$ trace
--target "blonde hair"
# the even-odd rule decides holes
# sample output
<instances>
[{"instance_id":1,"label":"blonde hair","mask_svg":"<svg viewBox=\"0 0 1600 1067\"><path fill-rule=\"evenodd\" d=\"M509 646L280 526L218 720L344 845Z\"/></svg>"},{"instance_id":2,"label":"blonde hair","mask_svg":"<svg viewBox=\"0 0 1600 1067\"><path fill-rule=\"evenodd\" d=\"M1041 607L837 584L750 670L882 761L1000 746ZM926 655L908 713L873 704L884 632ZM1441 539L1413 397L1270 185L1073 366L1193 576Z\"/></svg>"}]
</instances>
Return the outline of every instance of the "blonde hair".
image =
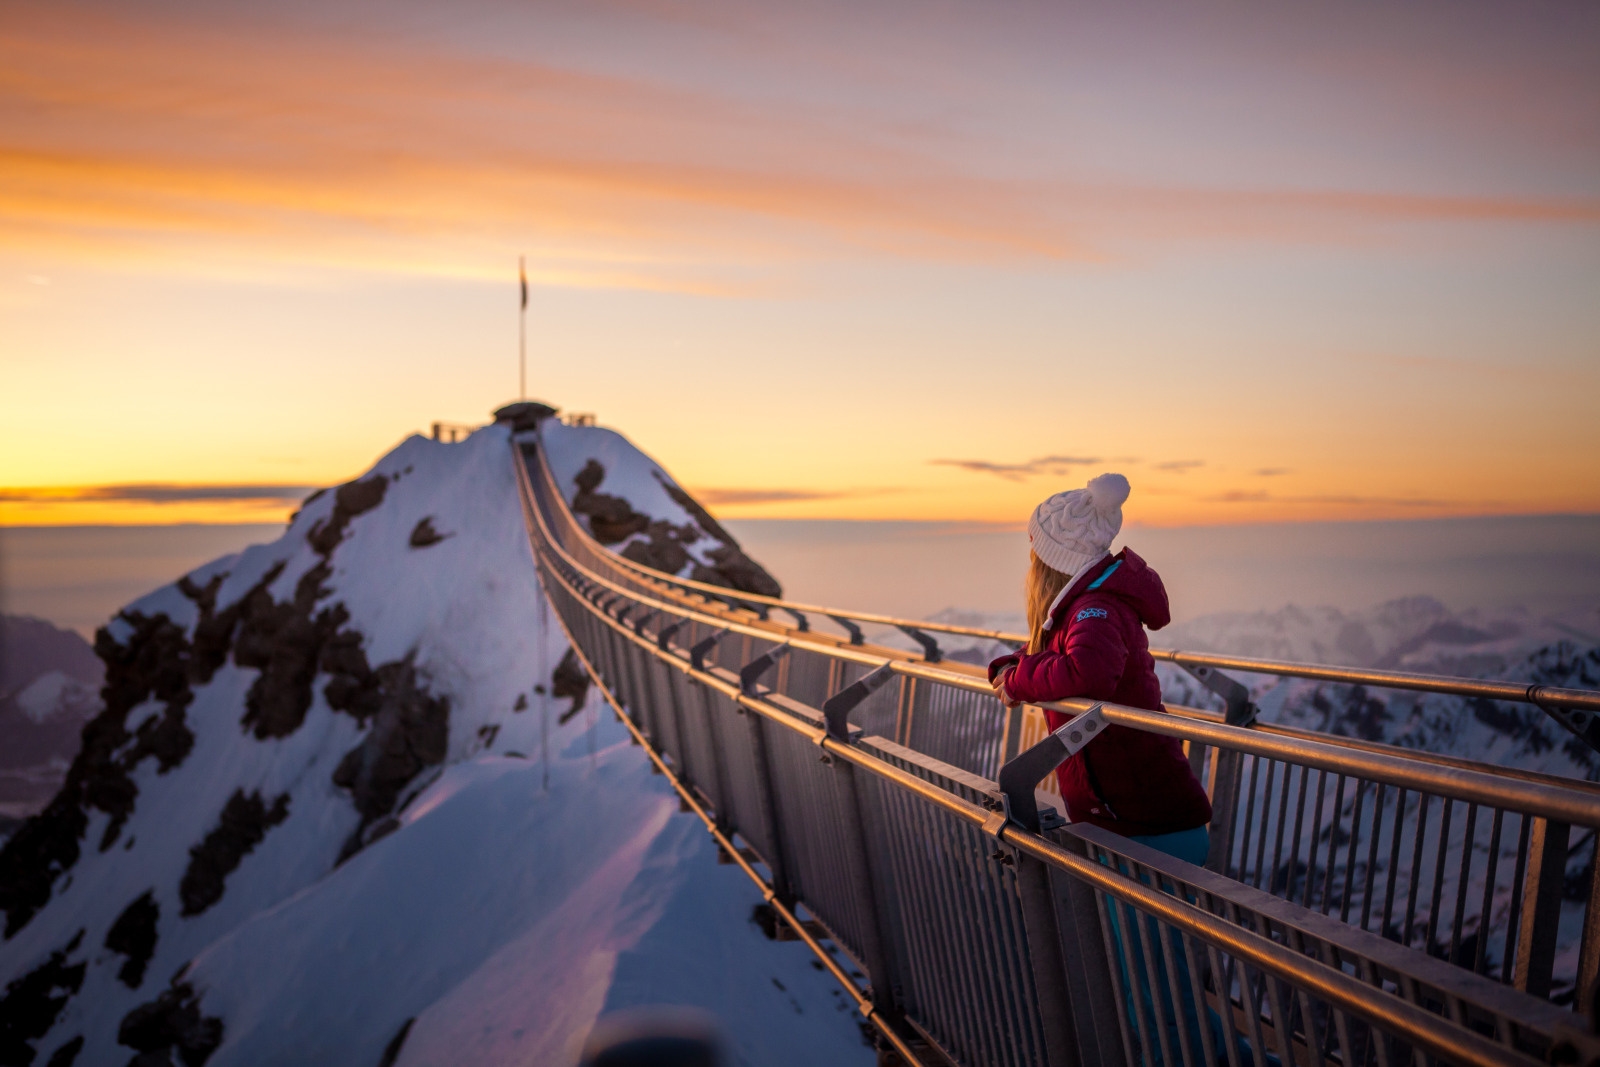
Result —
<instances>
[{"instance_id":1,"label":"blonde hair","mask_svg":"<svg viewBox=\"0 0 1600 1067\"><path fill-rule=\"evenodd\" d=\"M1056 570L1046 564L1030 548L1030 566L1025 582L1027 622L1030 636L1027 652L1031 654L1041 652L1044 647L1046 633L1044 627L1050 605L1071 580L1072 576Z\"/></svg>"}]
</instances>

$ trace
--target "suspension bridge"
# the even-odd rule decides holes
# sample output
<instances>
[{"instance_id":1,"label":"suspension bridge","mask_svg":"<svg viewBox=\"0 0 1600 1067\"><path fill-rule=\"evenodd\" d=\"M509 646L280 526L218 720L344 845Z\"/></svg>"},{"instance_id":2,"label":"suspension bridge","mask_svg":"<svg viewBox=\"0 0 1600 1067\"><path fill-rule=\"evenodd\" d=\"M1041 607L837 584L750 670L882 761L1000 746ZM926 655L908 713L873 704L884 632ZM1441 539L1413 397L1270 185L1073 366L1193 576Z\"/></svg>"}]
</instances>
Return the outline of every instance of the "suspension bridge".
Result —
<instances>
[{"instance_id":1,"label":"suspension bridge","mask_svg":"<svg viewBox=\"0 0 1600 1067\"><path fill-rule=\"evenodd\" d=\"M1004 707L979 668L942 655L942 636L1024 644L1025 637L762 597L657 572L603 549L570 512L532 430L512 443L528 534L547 600L597 689L721 849L759 887L780 936L809 947L882 1036L885 1061L921 1065L1330 1067L1334 1065L1600 1063L1587 1009L1600 965L1600 863L1571 876L1569 865L1600 830L1600 785L1260 722L1233 670L1472 697L1539 707L1592 747L1600 744L1600 692L1158 651L1222 698L1224 712L1170 705L1165 713L1072 699L1046 706L1073 717L1052 734L1038 706ZM1109 723L1180 738L1214 805L1207 865L1196 867L1099 828L1063 820L1050 772ZM921 652L871 643L868 628L902 631Z\"/></svg>"}]
</instances>

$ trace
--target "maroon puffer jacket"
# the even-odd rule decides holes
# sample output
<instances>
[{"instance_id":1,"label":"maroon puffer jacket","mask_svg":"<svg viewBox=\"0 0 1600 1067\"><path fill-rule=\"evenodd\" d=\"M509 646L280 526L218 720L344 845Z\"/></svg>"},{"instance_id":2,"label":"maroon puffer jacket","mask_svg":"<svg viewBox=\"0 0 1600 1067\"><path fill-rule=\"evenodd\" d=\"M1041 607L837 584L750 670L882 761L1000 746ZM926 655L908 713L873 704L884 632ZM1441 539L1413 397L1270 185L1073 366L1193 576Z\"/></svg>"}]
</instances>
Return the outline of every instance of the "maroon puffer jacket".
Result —
<instances>
[{"instance_id":1,"label":"maroon puffer jacket","mask_svg":"<svg viewBox=\"0 0 1600 1067\"><path fill-rule=\"evenodd\" d=\"M1046 649L1036 654L1016 653L996 660L988 666L991 683L1006 666L1014 666L1006 683L1011 696L1030 703L1081 697L1156 711L1165 711L1144 628L1159 629L1170 621L1166 591L1157 573L1132 551L1126 549L1114 557L1107 557L1078 575L1054 610ZM1114 724L1056 771L1071 820L1091 823L1127 836L1165 834L1205 825L1211 819L1211 805L1200 782L1195 777L1177 739ZM1061 713L1044 711L1052 730L1067 720Z\"/></svg>"}]
</instances>

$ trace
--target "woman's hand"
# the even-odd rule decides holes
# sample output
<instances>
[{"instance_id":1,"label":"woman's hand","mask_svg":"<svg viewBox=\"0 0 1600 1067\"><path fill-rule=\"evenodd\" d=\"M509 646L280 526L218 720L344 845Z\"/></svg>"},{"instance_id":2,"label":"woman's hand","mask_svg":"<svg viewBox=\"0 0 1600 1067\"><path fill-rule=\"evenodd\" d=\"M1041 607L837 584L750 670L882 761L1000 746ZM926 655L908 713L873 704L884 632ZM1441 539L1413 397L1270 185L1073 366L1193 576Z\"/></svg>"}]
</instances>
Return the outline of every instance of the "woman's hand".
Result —
<instances>
[{"instance_id":1,"label":"woman's hand","mask_svg":"<svg viewBox=\"0 0 1600 1067\"><path fill-rule=\"evenodd\" d=\"M1006 687L1006 683L1014 666L1007 666L999 675L993 684L996 697L1006 708L1013 708L1019 705L1021 701L1013 698Z\"/></svg>"}]
</instances>

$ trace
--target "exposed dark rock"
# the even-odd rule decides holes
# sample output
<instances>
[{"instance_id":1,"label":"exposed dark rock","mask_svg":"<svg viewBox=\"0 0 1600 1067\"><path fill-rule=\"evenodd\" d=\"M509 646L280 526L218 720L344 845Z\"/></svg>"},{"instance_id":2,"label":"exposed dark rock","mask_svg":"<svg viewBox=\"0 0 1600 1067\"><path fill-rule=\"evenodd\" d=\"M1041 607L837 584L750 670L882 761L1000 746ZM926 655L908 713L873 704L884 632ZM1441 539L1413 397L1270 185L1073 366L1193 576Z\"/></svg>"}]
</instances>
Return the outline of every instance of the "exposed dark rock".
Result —
<instances>
[{"instance_id":1,"label":"exposed dark rock","mask_svg":"<svg viewBox=\"0 0 1600 1067\"><path fill-rule=\"evenodd\" d=\"M299 728L313 700L312 690L322 649L348 620L348 613L341 603L316 611L317 602L328 594L323 583L331 573L327 562L319 562L299 579L292 601L274 602L263 586L251 592L244 610L234 648L234 660L239 666L256 667L261 671L248 692L242 725L252 728L258 739L287 736Z\"/></svg>"},{"instance_id":2,"label":"exposed dark rock","mask_svg":"<svg viewBox=\"0 0 1600 1067\"><path fill-rule=\"evenodd\" d=\"M33 1062L37 1054L31 1043L47 1033L68 1001L81 987L86 970L86 963L68 964L67 959L82 943L85 932L81 929L67 945L51 954L45 962L7 985L4 996L0 998L0 1065L27 1065Z\"/></svg>"},{"instance_id":3,"label":"exposed dark rock","mask_svg":"<svg viewBox=\"0 0 1600 1067\"><path fill-rule=\"evenodd\" d=\"M479 739L483 741L485 748L492 748L500 729L500 724L494 723L480 727L477 733Z\"/></svg>"},{"instance_id":4,"label":"exposed dark rock","mask_svg":"<svg viewBox=\"0 0 1600 1067\"><path fill-rule=\"evenodd\" d=\"M385 1048L379 1062L378 1067L392 1067L397 1060L415 1020L414 1016L405 1021Z\"/></svg>"},{"instance_id":5,"label":"exposed dark rock","mask_svg":"<svg viewBox=\"0 0 1600 1067\"><path fill-rule=\"evenodd\" d=\"M560 721L564 723L579 711L585 702L590 684L590 677L573 649L569 647L552 674L550 692L554 697L569 697L572 701L569 711L563 714Z\"/></svg>"},{"instance_id":6,"label":"exposed dark rock","mask_svg":"<svg viewBox=\"0 0 1600 1067\"><path fill-rule=\"evenodd\" d=\"M200 914L222 898L225 879L264 838L267 830L285 820L288 814L289 795L281 793L269 808L258 793L247 794L237 789L224 806L219 818L219 825L208 833L201 843L190 848L190 861L180 883L181 914L185 916Z\"/></svg>"},{"instance_id":7,"label":"exposed dark rock","mask_svg":"<svg viewBox=\"0 0 1600 1067\"><path fill-rule=\"evenodd\" d=\"M605 474L604 466L596 459L590 458L574 479L580 495L594 492L603 481Z\"/></svg>"},{"instance_id":8,"label":"exposed dark rock","mask_svg":"<svg viewBox=\"0 0 1600 1067\"><path fill-rule=\"evenodd\" d=\"M419 521L411 533L409 543L412 548L421 548L430 546L440 542L454 534L441 534L434 527L432 523L432 517L428 516Z\"/></svg>"},{"instance_id":9,"label":"exposed dark rock","mask_svg":"<svg viewBox=\"0 0 1600 1067\"><path fill-rule=\"evenodd\" d=\"M56 1049L47 1062L46 1067L72 1067L86 1042L83 1035L77 1035Z\"/></svg>"},{"instance_id":10,"label":"exposed dark rock","mask_svg":"<svg viewBox=\"0 0 1600 1067\"><path fill-rule=\"evenodd\" d=\"M604 467L592 457L574 479L578 492L571 503L571 509L575 514L587 516L591 535L602 544L617 544L648 528L651 521L649 517L633 510L631 504L623 498L596 492L605 475Z\"/></svg>"},{"instance_id":11,"label":"exposed dark rock","mask_svg":"<svg viewBox=\"0 0 1600 1067\"><path fill-rule=\"evenodd\" d=\"M360 679L341 698L357 708L370 709L370 725L363 741L344 755L333 774L334 784L351 791L353 802L362 816L362 824L346 847L346 857L362 845L361 836L367 826L393 809L396 799L407 784L425 768L442 763L447 753L450 705L447 698L433 696L419 678L410 656L403 660L384 664Z\"/></svg>"},{"instance_id":12,"label":"exposed dark rock","mask_svg":"<svg viewBox=\"0 0 1600 1067\"><path fill-rule=\"evenodd\" d=\"M342 484L335 492L335 506L328 517L317 522L307 536L308 542L317 553L327 559L342 540L351 519L381 505L389 482L385 475L375 474L364 479Z\"/></svg>"},{"instance_id":13,"label":"exposed dark rock","mask_svg":"<svg viewBox=\"0 0 1600 1067\"><path fill-rule=\"evenodd\" d=\"M155 950L160 907L153 900L153 890L146 892L128 905L109 929L104 943L106 948L127 957L118 973L119 979L132 990L141 984L147 965Z\"/></svg>"},{"instance_id":14,"label":"exposed dark rock","mask_svg":"<svg viewBox=\"0 0 1600 1067\"><path fill-rule=\"evenodd\" d=\"M527 695L523 693L519 693L517 698L512 708L513 712L519 712L524 711L529 707Z\"/></svg>"},{"instance_id":15,"label":"exposed dark rock","mask_svg":"<svg viewBox=\"0 0 1600 1067\"><path fill-rule=\"evenodd\" d=\"M709 512L686 492L663 476L658 470L653 474L670 497L690 514L705 532L722 544L706 553L710 564L697 564L690 575L693 580L766 596L781 597L781 585L762 567L745 554L731 534L712 517Z\"/></svg>"},{"instance_id":16,"label":"exposed dark rock","mask_svg":"<svg viewBox=\"0 0 1600 1067\"><path fill-rule=\"evenodd\" d=\"M201 1067L221 1043L224 1031L221 1018L203 1016L193 989L186 983L176 983L155 1000L136 1007L122 1019L118 1033L118 1043L142 1053L129 1064L171 1064L173 1053L185 1067Z\"/></svg>"},{"instance_id":17,"label":"exposed dark rock","mask_svg":"<svg viewBox=\"0 0 1600 1067\"><path fill-rule=\"evenodd\" d=\"M664 520L655 520L647 528L648 541L635 540L629 543L620 554L625 558L668 574L677 575L692 558L684 545L692 543L700 537L697 528L687 526L679 527Z\"/></svg>"},{"instance_id":18,"label":"exposed dark rock","mask_svg":"<svg viewBox=\"0 0 1600 1067\"><path fill-rule=\"evenodd\" d=\"M717 522L703 506L685 491L665 477L660 471L653 471L654 476L671 498L688 512L711 537L726 544L737 545L736 541L730 533Z\"/></svg>"},{"instance_id":19,"label":"exposed dark rock","mask_svg":"<svg viewBox=\"0 0 1600 1067\"><path fill-rule=\"evenodd\" d=\"M535 429L541 420L556 415L559 409L537 401L522 401L508 404L492 412L496 423L508 423L514 432Z\"/></svg>"},{"instance_id":20,"label":"exposed dark rock","mask_svg":"<svg viewBox=\"0 0 1600 1067\"><path fill-rule=\"evenodd\" d=\"M708 551L706 555L712 562L711 566L697 565L691 575L695 580L728 587L741 591L772 597L781 597L781 585L763 568L748 557L734 544L726 543Z\"/></svg>"}]
</instances>

